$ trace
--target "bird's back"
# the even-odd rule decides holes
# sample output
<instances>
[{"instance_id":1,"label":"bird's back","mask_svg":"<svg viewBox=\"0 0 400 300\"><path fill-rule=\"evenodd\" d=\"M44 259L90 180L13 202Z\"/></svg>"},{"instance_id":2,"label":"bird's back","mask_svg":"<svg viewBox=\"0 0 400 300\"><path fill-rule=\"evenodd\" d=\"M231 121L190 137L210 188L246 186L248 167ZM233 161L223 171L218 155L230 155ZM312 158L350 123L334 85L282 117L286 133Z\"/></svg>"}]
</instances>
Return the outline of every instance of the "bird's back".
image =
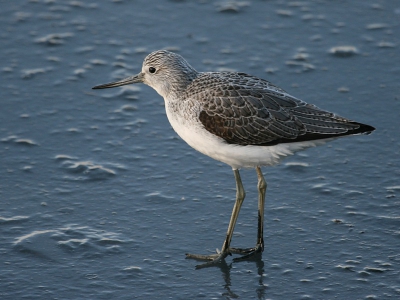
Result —
<instances>
[{"instance_id":1,"label":"bird's back","mask_svg":"<svg viewBox=\"0 0 400 300\"><path fill-rule=\"evenodd\" d=\"M197 103L199 107L199 119L206 130L220 137L230 144L268 146L284 143L288 143L321 139L333 138L346 135L372 132L375 128L339 116L293 97L280 88L267 81L244 73L222 72L212 72L208 73L201 73L186 89L184 98Z\"/></svg>"}]
</instances>

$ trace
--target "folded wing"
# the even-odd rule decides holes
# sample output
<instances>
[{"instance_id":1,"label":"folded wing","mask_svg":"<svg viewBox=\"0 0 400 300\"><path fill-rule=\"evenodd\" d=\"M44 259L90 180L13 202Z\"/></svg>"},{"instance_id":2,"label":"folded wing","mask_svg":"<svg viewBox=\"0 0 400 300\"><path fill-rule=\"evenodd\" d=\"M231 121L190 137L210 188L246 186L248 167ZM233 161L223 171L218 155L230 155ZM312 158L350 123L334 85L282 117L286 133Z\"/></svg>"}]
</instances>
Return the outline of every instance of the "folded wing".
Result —
<instances>
[{"instance_id":1,"label":"folded wing","mask_svg":"<svg viewBox=\"0 0 400 300\"><path fill-rule=\"evenodd\" d=\"M322 110L315 106L304 102L291 96L279 88L264 80L242 73L204 73L201 78L202 82L208 83L214 92L211 97L204 85L200 91L187 91L202 104L199 117L202 124L208 131L224 139L227 143L243 145L250 145L269 146L281 143L296 142L337 137L347 135L372 132L375 128L338 116L333 113ZM207 81L206 76L211 77Z\"/></svg>"}]
</instances>

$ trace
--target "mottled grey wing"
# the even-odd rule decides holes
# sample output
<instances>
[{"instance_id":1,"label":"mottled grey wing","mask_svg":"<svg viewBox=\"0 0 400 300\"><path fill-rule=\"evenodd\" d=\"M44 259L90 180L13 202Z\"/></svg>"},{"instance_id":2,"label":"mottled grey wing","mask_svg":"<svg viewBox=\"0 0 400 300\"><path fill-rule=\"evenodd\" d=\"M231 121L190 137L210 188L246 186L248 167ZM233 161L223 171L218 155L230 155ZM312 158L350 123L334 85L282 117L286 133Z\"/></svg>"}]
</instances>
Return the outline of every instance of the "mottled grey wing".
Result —
<instances>
[{"instance_id":1,"label":"mottled grey wing","mask_svg":"<svg viewBox=\"0 0 400 300\"><path fill-rule=\"evenodd\" d=\"M203 103L199 117L206 130L222 138L229 143L244 145L274 145L280 143L304 141L336 137L343 135L367 132L374 130L370 126L354 122L331 113L292 97L279 88L269 89L267 81L257 82L262 80L246 75L247 81L240 77L240 85L231 82L227 83L222 79L218 84L214 83L212 88L213 94L201 91L195 97Z\"/></svg>"},{"instance_id":2,"label":"mottled grey wing","mask_svg":"<svg viewBox=\"0 0 400 300\"><path fill-rule=\"evenodd\" d=\"M212 133L224 139L229 143L244 145L259 145L266 144L278 139L294 139L306 131L304 125L292 114L283 108L282 104L295 106L296 104L291 101L286 104L284 100L276 98L282 102L280 106L274 99L275 97L253 89L242 89L233 87L229 87L221 92L219 96L204 102L203 108L200 114L200 120L206 129Z\"/></svg>"}]
</instances>

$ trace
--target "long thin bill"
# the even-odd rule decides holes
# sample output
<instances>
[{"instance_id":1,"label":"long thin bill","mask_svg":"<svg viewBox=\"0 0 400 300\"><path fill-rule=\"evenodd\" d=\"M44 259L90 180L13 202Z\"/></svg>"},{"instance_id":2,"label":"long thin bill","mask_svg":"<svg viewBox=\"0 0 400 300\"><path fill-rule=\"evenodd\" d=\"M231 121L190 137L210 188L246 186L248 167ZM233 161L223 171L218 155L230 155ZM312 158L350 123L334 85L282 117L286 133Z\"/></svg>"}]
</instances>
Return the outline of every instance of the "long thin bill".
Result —
<instances>
[{"instance_id":1,"label":"long thin bill","mask_svg":"<svg viewBox=\"0 0 400 300\"><path fill-rule=\"evenodd\" d=\"M93 87L92 89L100 89L111 88L125 85L135 83L142 83L143 81L143 73L139 73L139 74L114 82L98 85Z\"/></svg>"}]
</instances>

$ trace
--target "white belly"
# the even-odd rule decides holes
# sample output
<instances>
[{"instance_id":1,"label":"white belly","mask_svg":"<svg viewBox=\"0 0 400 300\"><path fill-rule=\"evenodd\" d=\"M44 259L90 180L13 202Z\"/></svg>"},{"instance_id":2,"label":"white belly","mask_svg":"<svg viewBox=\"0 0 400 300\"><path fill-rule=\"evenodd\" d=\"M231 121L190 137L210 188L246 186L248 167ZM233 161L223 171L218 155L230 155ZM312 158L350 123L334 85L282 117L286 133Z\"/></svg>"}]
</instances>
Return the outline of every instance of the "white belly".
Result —
<instances>
[{"instance_id":1,"label":"white belly","mask_svg":"<svg viewBox=\"0 0 400 300\"><path fill-rule=\"evenodd\" d=\"M185 141L192 147L198 151L214 159L225 163L229 165L234 169L245 168L253 168L257 166L271 166L277 164L281 159L298 151L311 147L323 144L330 139L302 142L280 144L273 146L244 146L232 144L228 144L225 140L207 131L200 122L191 122L181 119L170 113L167 108L167 116L173 128L181 138Z\"/></svg>"}]
</instances>

